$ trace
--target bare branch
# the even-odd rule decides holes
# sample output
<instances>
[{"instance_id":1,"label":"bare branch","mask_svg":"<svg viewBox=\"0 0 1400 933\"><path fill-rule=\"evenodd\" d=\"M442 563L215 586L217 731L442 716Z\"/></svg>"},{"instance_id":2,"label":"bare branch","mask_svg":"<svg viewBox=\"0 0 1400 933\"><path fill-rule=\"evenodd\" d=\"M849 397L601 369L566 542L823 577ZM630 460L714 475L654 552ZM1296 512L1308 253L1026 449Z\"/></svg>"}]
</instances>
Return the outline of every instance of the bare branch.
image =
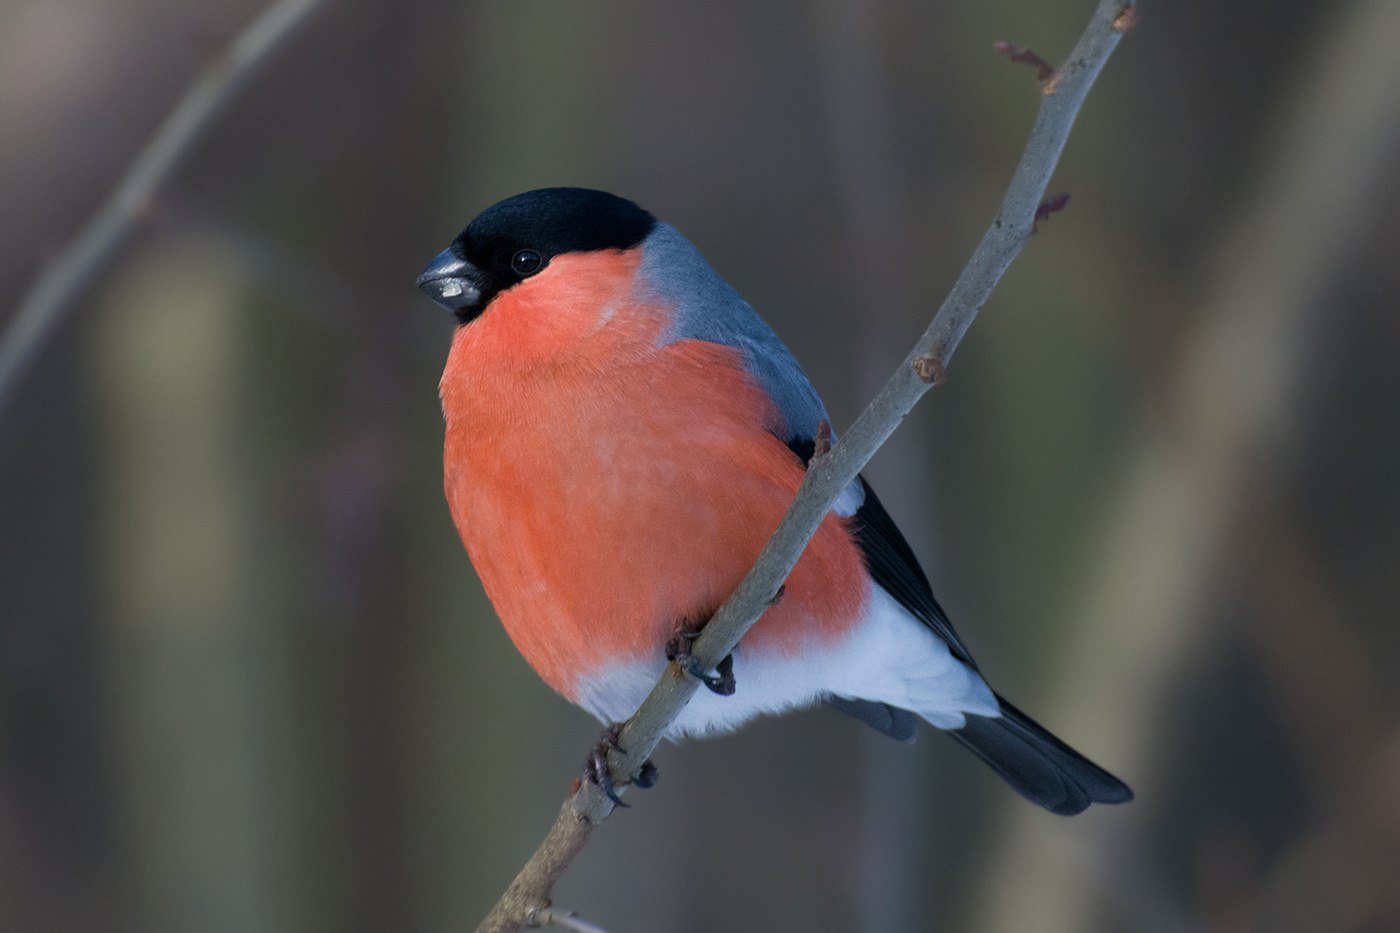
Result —
<instances>
[{"instance_id":1,"label":"bare branch","mask_svg":"<svg viewBox=\"0 0 1400 933\"><path fill-rule=\"evenodd\" d=\"M1126 0L1102 0L1068 59L1042 91L1042 101L1026 147L996 217L923 336L886 385L827 455L813 461L783 520L745 578L707 624L690 651L702 670L714 669L766 609L841 491L850 483L934 381L923 373L941 379L962 337L1004 272L1030 237L1044 191L1087 92L1120 39L1122 30L1116 27L1132 4ZM585 781L567 802L546 839L480 927L477 933L500 933L519 929L546 907L553 883L585 840L589 829L607 817L614 806L595 784ZM699 682L668 670L620 733L618 746L607 754L616 785L623 786L635 775L696 690ZM577 843L560 847L560 836Z\"/></svg>"},{"instance_id":2,"label":"bare branch","mask_svg":"<svg viewBox=\"0 0 1400 933\"><path fill-rule=\"evenodd\" d=\"M558 879L587 841L595 824L580 805L583 794L590 788L596 791L596 785L579 781L578 790L564 802L559 815L541 845L515 878L492 910L479 926L476 933L505 933L518 930L549 908L549 895ZM605 803L608 798L596 793Z\"/></svg>"},{"instance_id":3,"label":"bare branch","mask_svg":"<svg viewBox=\"0 0 1400 933\"><path fill-rule=\"evenodd\" d=\"M112 194L71 243L42 272L25 295L0 340L0 412L11 395L30 360L95 274L106 264L147 213L156 190L165 181L218 114L257 69L323 4L324 0L276 0L234 40L226 50L209 65L154 134Z\"/></svg>"}]
</instances>

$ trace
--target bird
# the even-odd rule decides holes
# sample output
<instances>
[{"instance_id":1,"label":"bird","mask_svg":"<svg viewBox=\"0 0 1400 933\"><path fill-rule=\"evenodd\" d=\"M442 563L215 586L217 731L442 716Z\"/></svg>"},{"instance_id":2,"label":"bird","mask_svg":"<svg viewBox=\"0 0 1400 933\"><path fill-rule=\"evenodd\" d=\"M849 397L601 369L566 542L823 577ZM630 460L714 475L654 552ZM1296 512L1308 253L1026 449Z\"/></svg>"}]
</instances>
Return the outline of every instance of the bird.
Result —
<instances>
[{"instance_id":1,"label":"bird","mask_svg":"<svg viewBox=\"0 0 1400 933\"><path fill-rule=\"evenodd\" d=\"M462 543L503 626L520 653L551 688L607 725L629 717L671 662L737 585L784 514L830 422L822 400L785 343L678 230L626 198L588 188L552 187L514 195L484 210L420 273L416 286L457 318L439 389L444 419L444 492ZM867 481L859 476L843 489L772 604L713 673L692 669L710 689L698 691L664 735L672 740L726 733L759 716L825 703L897 740L912 741L919 718L952 736L1031 802L1061 816L1133 798L1130 787L1077 752L992 690L937 600L914 553Z\"/></svg>"}]
</instances>

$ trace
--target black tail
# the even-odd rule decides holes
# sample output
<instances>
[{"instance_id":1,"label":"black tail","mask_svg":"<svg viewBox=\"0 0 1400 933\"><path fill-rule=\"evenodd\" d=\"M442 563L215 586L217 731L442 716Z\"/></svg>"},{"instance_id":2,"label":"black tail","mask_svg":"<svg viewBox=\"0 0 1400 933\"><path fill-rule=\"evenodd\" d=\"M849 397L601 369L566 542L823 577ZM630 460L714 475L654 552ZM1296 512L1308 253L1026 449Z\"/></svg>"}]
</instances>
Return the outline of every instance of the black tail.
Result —
<instances>
[{"instance_id":1,"label":"black tail","mask_svg":"<svg viewBox=\"0 0 1400 933\"><path fill-rule=\"evenodd\" d=\"M1085 758L1002 698L997 696L1002 712L1000 717L966 716L966 726L948 733L989 765L1021 795L1056 814L1075 815L1094 803L1123 803L1133 799L1133 793L1124 783Z\"/></svg>"}]
</instances>

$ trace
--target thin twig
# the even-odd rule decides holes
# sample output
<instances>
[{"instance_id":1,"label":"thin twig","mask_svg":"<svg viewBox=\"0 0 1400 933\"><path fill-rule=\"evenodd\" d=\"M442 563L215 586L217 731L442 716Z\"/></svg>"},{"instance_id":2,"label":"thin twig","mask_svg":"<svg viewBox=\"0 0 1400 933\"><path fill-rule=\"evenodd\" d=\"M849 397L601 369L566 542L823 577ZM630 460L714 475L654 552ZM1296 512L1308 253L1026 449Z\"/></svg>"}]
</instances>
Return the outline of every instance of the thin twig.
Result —
<instances>
[{"instance_id":1,"label":"thin twig","mask_svg":"<svg viewBox=\"0 0 1400 933\"><path fill-rule=\"evenodd\" d=\"M1036 70L1037 81L1046 82L1054 73L1054 68L1044 59L1032 50L1020 47L1005 41L998 41L993 44L994 51L1006 57L1009 61L1028 65Z\"/></svg>"},{"instance_id":2,"label":"thin twig","mask_svg":"<svg viewBox=\"0 0 1400 933\"><path fill-rule=\"evenodd\" d=\"M149 141L111 195L72 242L41 273L29 288L0 340L0 413L15 389L29 362L86 286L126 240L149 209L155 191L166 180L217 115L256 70L325 0L278 0L265 9L195 81Z\"/></svg>"},{"instance_id":3,"label":"thin twig","mask_svg":"<svg viewBox=\"0 0 1400 933\"><path fill-rule=\"evenodd\" d=\"M1041 202L1035 213L1035 221L1038 222L1047 219L1054 214L1064 210L1070 198L1070 193L1062 192Z\"/></svg>"},{"instance_id":4,"label":"thin twig","mask_svg":"<svg viewBox=\"0 0 1400 933\"><path fill-rule=\"evenodd\" d=\"M1089 24L1042 100L1030 137L997 216L923 336L886 385L826 456L813 461L783 520L745 578L707 624L690 651L702 670L713 669L765 610L836 499L933 383L918 375L915 365L942 375L965 332L1007 267L1029 239L1038 207L1078 111L1092 83L1120 39L1126 0L1101 0ZM584 781L566 803L549 835L478 929L478 933L503 933L518 930L547 905L553 884L585 841L591 828L607 817L614 806L595 784ZM607 754L615 782L622 787L634 776L697 689L697 680L667 671L620 733L618 747Z\"/></svg>"},{"instance_id":5,"label":"thin twig","mask_svg":"<svg viewBox=\"0 0 1400 933\"><path fill-rule=\"evenodd\" d=\"M562 912L553 908L546 908L535 913L533 925L539 927L555 927L571 930L577 933L608 933L604 929L580 917L572 912Z\"/></svg>"}]
</instances>

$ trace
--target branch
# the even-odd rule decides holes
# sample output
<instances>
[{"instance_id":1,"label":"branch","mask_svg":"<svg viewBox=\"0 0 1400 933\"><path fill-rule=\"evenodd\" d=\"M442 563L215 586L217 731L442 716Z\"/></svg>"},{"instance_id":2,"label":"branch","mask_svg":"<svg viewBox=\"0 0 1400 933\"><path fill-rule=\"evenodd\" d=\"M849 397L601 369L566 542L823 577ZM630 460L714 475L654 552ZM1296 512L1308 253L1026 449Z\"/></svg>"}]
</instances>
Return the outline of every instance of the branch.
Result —
<instances>
[{"instance_id":1,"label":"branch","mask_svg":"<svg viewBox=\"0 0 1400 933\"><path fill-rule=\"evenodd\" d=\"M68 247L52 260L27 291L0 341L0 413L33 356L89 282L131 234L149 209L154 193L180 163L213 120L259 67L325 0L276 0L215 59L184 95L136 159L115 190Z\"/></svg>"},{"instance_id":2,"label":"branch","mask_svg":"<svg viewBox=\"0 0 1400 933\"><path fill-rule=\"evenodd\" d=\"M907 358L850 429L825 456L814 458L783 520L742 582L706 625L690 652L702 669L714 669L767 608L836 499L919 400L943 375L962 337L1002 275L1030 237L1044 193L1084 97L1131 20L1129 0L1102 0L1065 64L1042 85L1042 101L1026 147L996 217L926 331ZM609 815L614 806L595 784L584 780L565 804L544 842L479 927L477 933L506 933L520 929L547 907L553 885L595 827ZM607 753L616 784L625 785L638 771L699 685L673 663L620 733L616 748Z\"/></svg>"}]
</instances>

